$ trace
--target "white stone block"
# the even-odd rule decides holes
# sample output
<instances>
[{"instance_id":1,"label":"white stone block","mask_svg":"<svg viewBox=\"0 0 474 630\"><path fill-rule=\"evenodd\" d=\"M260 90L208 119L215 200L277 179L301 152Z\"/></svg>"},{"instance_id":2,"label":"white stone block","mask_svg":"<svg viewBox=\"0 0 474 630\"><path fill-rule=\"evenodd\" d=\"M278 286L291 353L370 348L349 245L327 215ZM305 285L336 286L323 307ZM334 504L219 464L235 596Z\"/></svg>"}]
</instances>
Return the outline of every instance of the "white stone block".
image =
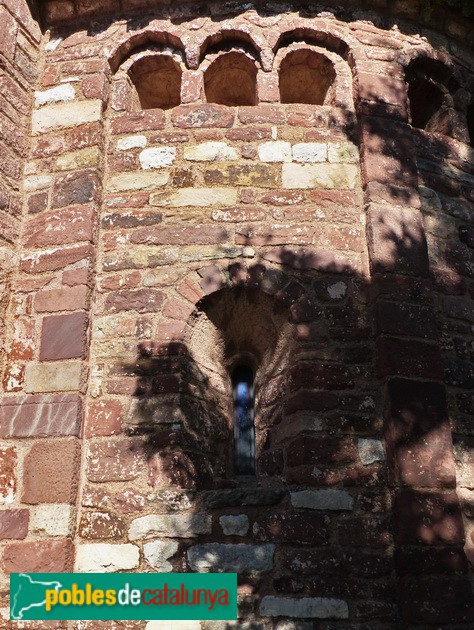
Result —
<instances>
[{"instance_id":1,"label":"white stone block","mask_svg":"<svg viewBox=\"0 0 474 630\"><path fill-rule=\"evenodd\" d=\"M178 551L178 543L171 541L155 541L144 544L144 555L149 565L159 572L172 572L172 565L167 560L173 556Z\"/></svg>"},{"instance_id":2,"label":"white stone block","mask_svg":"<svg viewBox=\"0 0 474 630\"><path fill-rule=\"evenodd\" d=\"M185 207L192 206L196 207L221 206L228 206L237 204L237 188L183 188L174 192L168 193L160 193L150 196L150 205L155 205L165 207Z\"/></svg>"},{"instance_id":3,"label":"white stone block","mask_svg":"<svg viewBox=\"0 0 474 630\"><path fill-rule=\"evenodd\" d=\"M132 544L120 544L92 543L78 546L76 558L76 570L79 572L113 572L121 570L129 570L137 568L139 564L139 548Z\"/></svg>"},{"instance_id":4,"label":"white stone block","mask_svg":"<svg viewBox=\"0 0 474 630\"><path fill-rule=\"evenodd\" d=\"M47 188L51 185L52 181L52 177L49 175L45 175L41 174L39 175L31 175L26 178L23 183L24 191L27 192L33 192L38 190L42 190Z\"/></svg>"},{"instance_id":5,"label":"white stone block","mask_svg":"<svg viewBox=\"0 0 474 630\"><path fill-rule=\"evenodd\" d=\"M258 150L259 159L264 162L291 162L292 158L291 144L289 142L281 141L269 141L259 145Z\"/></svg>"},{"instance_id":6,"label":"white stone block","mask_svg":"<svg viewBox=\"0 0 474 630\"><path fill-rule=\"evenodd\" d=\"M224 515L219 518L220 523L223 531L225 535L229 535L244 536L247 532L249 528L249 520L247 515L244 514L240 515Z\"/></svg>"},{"instance_id":7,"label":"white stone block","mask_svg":"<svg viewBox=\"0 0 474 630\"><path fill-rule=\"evenodd\" d=\"M32 533L45 534L49 536L68 536L71 532L72 506L68 504L40 504L32 509L30 513L30 530Z\"/></svg>"},{"instance_id":8,"label":"white stone block","mask_svg":"<svg viewBox=\"0 0 474 630\"><path fill-rule=\"evenodd\" d=\"M109 192L120 192L132 190L152 190L166 185L169 179L169 172L132 172L130 173L122 173L110 178L108 186Z\"/></svg>"},{"instance_id":9,"label":"white stone block","mask_svg":"<svg viewBox=\"0 0 474 630\"><path fill-rule=\"evenodd\" d=\"M379 461L384 461L386 457L384 447L380 440L369 438L362 438L358 440L358 449L360 460L365 466Z\"/></svg>"},{"instance_id":10,"label":"white stone block","mask_svg":"<svg viewBox=\"0 0 474 630\"><path fill-rule=\"evenodd\" d=\"M75 127L86 123L100 121L102 114L102 100L87 100L49 105L33 112L32 117L32 132L35 135L47 132L53 129Z\"/></svg>"},{"instance_id":11,"label":"white stone block","mask_svg":"<svg viewBox=\"0 0 474 630\"><path fill-rule=\"evenodd\" d=\"M295 508L304 508L324 510L353 510L353 498L347 491L334 489L323 489L311 491L308 490L290 493L291 503Z\"/></svg>"},{"instance_id":12,"label":"white stone block","mask_svg":"<svg viewBox=\"0 0 474 630\"><path fill-rule=\"evenodd\" d=\"M328 598L288 598L284 597L264 596L260 605L260 614L264 617L277 617L281 616L286 617L306 618L329 619L347 619L349 615L347 603L343 600Z\"/></svg>"},{"instance_id":13,"label":"white stone block","mask_svg":"<svg viewBox=\"0 0 474 630\"><path fill-rule=\"evenodd\" d=\"M309 189L314 188L337 189L354 189L356 184L359 171L358 167L353 165L339 164L329 164L325 163L317 164L283 164L282 179L284 189Z\"/></svg>"},{"instance_id":14,"label":"white stone block","mask_svg":"<svg viewBox=\"0 0 474 630\"><path fill-rule=\"evenodd\" d=\"M72 101L76 95L74 87L69 82L44 91L35 91L34 95L35 99L35 107L40 107L47 104Z\"/></svg>"},{"instance_id":15,"label":"white stone block","mask_svg":"<svg viewBox=\"0 0 474 630\"><path fill-rule=\"evenodd\" d=\"M338 163L359 163L359 152L357 146L351 143L328 143L328 156L329 162Z\"/></svg>"},{"instance_id":16,"label":"white stone block","mask_svg":"<svg viewBox=\"0 0 474 630\"><path fill-rule=\"evenodd\" d=\"M139 156L139 160L142 168L146 170L162 168L171 166L176 158L176 147L160 147L158 148L150 148L142 150Z\"/></svg>"},{"instance_id":17,"label":"white stone block","mask_svg":"<svg viewBox=\"0 0 474 630\"><path fill-rule=\"evenodd\" d=\"M184 153L184 159L192 161L219 161L236 160L240 157L238 151L234 148L223 142L206 142L195 146L185 148Z\"/></svg>"},{"instance_id":18,"label":"white stone block","mask_svg":"<svg viewBox=\"0 0 474 630\"><path fill-rule=\"evenodd\" d=\"M270 570L273 566L273 558L275 547L273 544L254 545L248 544L233 544L209 543L208 544L198 545L190 548L187 553L189 565L193 571L204 573L205 572L245 572L256 573Z\"/></svg>"},{"instance_id":19,"label":"white stone block","mask_svg":"<svg viewBox=\"0 0 474 630\"><path fill-rule=\"evenodd\" d=\"M142 148L146 147L147 143L147 138L143 135L136 135L134 136L129 136L122 138L117 141L116 148L119 150L127 150L137 148Z\"/></svg>"},{"instance_id":20,"label":"white stone block","mask_svg":"<svg viewBox=\"0 0 474 630\"><path fill-rule=\"evenodd\" d=\"M305 163L317 163L326 161L327 157L327 145L324 143L310 142L308 143L300 143L293 145L292 151L293 161Z\"/></svg>"},{"instance_id":21,"label":"white stone block","mask_svg":"<svg viewBox=\"0 0 474 630\"><path fill-rule=\"evenodd\" d=\"M187 538L193 537L202 534L210 533L212 528L212 517L207 514L182 514L178 515L158 514L152 514L146 516L140 517L132 521L129 532L129 540L137 540L161 536Z\"/></svg>"}]
</instances>

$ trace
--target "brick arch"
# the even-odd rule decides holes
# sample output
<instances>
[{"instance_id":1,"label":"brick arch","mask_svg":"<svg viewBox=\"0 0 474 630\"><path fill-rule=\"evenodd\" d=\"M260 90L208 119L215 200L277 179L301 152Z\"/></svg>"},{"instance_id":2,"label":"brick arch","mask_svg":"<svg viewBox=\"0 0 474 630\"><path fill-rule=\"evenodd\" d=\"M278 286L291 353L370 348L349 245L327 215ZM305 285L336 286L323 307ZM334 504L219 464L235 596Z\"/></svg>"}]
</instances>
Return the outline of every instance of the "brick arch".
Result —
<instances>
[{"instance_id":1,"label":"brick arch","mask_svg":"<svg viewBox=\"0 0 474 630\"><path fill-rule=\"evenodd\" d=\"M113 73L117 72L120 66L132 55L140 50L144 49L148 46L158 45L163 46L168 46L184 54L185 49L183 43L179 37L173 34L164 31L144 30L129 37L115 47L108 57L108 62Z\"/></svg>"},{"instance_id":2,"label":"brick arch","mask_svg":"<svg viewBox=\"0 0 474 630\"><path fill-rule=\"evenodd\" d=\"M280 49L294 42L303 41L309 44L319 46L337 54L343 59L347 61L352 68L354 64L354 52L356 42L345 40L349 39L346 35L335 31L329 31L326 25L321 25L321 27L311 27L303 24L287 30L282 30L276 40L270 43L270 44L275 55Z\"/></svg>"},{"instance_id":3,"label":"brick arch","mask_svg":"<svg viewBox=\"0 0 474 630\"><path fill-rule=\"evenodd\" d=\"M199 56L198 63L201 63L212 48L216 48L224 46L228 43L239 43L248 46L261 64L261 53L265 46L265 42L259 37L254 34L250 35L248 31L238 28L230 28L228 29L219 29L212 33L208 34L200 41L196 42L196 47L199 51Z\"/></svg>"}]
</instances>

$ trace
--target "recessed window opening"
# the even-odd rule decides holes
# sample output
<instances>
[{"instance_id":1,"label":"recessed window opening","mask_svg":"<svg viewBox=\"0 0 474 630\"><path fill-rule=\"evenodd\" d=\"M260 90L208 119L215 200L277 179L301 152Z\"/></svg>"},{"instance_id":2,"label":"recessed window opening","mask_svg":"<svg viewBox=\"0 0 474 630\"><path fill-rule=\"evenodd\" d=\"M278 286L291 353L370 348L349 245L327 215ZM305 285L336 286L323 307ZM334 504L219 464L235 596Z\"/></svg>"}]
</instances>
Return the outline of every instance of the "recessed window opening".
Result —
<instances>
[{"instance_id":1,"label":"recessed window opening","mask_svg":"<svg viewBox=\"0 0 474 630\"><path fill-rule=\"evenodd\" d=\"M427 79L419 78L409 83L408 90L412 126L430 131L438 131L437 126L437 115L443 104L444 96L442 91L434 82Z\"/></svg>"},{"instance_id":2,"label":"recessed window opening","mask_svg":"<svg viewBox=\"0 0 474 630\"><path fill-rule=\"evenodd\" d=\"M178 106L180 102L182 71L178 62L168 55L159 55L145 56L140 58L135 61L128 71L130 78L136 89L142 110L155 108L168 109Z\"/></svg>"},{"instance_id":3,"label":"recessed window opening","mask_svg":"<svg viewBox=\"0 0 474 630\"><path fill-rule=\"evenodd\" d=\"M279 77L280 101L284 103L302 103L318 105L323 105L336 76L335 70L332 62L325 56L312 50L302 48L288 53L281 63Z\"/></svg>"},{"instance_id":4,"label":"recessed window opening","mask_svg":"<svg viewBox=\"0 0 474 630\"><path fill-rule=\"evenodd\" d=\"M243 364L235 367L232 373L233 407L234 427L234 476L255 476L255 438L254 415L254 374L251 368Z\"/></svg>"},{"instance_id":5,"label":"recessed window opening","mask_svg":"<svg viewBox=\"0 0 474 630\"><path fill-rule=\"evenodd\" d=\"M467 113L467 124L470 142L470 146L474 147L474 100L472 100L468 108Z\"/></svg>"},{"instance_id":6,"label":"recessed window opening","mask_svg":"<svg viewBox=\"0 0 474 630\"><path fill-rule=\"evenodd\" d=\"M207 102L231 106L257 105L257 68L255 62L243 52L231 51L216 58L204 73L204 85Z\"/></svg>"}]
</instances>

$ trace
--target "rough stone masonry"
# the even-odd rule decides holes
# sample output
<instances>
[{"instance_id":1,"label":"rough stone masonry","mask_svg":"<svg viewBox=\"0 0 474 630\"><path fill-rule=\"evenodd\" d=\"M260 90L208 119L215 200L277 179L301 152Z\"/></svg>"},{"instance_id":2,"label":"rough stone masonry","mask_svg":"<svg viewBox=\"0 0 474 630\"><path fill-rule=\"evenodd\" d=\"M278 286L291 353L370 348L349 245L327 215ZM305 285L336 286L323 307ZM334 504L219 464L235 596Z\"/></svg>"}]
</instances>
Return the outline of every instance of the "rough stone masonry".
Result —
<instances>
[{"instance_id":1,"label":"rough stone masonry","mask_svg":"<svg viewBox=\"0 0 474 630\"><path fill-rule=\"evenodd\" d=\"M473 22L450 8L403 0L305 2L120 0L0 0L0 219L2 375L0 418L0 615L2 628L169 630L170 622L9 622L8 574L15 571L236 571L239 575L239 621L174 623L173 630L311 630L465 629L473 627L474 499L474 93ZM254 370L256 478L243 480L234 473L232 369L243 362Z\"/></svg>"}]
</instances>

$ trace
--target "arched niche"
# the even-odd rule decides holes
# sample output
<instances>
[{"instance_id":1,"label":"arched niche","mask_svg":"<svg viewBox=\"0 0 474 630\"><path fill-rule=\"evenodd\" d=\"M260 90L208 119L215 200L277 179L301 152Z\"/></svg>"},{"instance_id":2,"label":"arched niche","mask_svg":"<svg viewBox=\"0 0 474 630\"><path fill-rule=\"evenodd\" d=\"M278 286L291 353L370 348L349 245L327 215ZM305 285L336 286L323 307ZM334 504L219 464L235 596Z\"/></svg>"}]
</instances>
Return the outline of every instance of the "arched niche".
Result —
<instances>
[{"instance_id":1,"label":"arched niche","mask_svg":"<svg viewBox=\"0 0 474 630\"><path fill-rule=\"evenodd\" d=\"M335 80L336 76L333 62L326 56L316 51L305 48L289 51L281 62L279 70L279 79L280 101L284 103L304 103L318 105L326 104L329 92Z\"/></svg>"},{"instance_id":2,"label":"arched niche","mask_svg":"<svg viewBox=\"0 0 474 630\"><path fill-rule=\"evenodd\" d=\"M257 104L257 67L255 61L243 51L232 50L218 55L209 65L204 73L204 89L207 102L231 106L251 106Z\"/></svg>"},{"instance_id":3,"label":"arched niche","mask_svg":"<svg viewBox=\"0 0 474 630\"><path fill-rule=\"evenodd\" d=\"M181 101L181 89L182 71L179 63L169 55L151 54L137 59L129 68L128 74L137 94L141 109L147 109L158 108L166 110L178 106Z\"/></svg>"}]
</instances>

